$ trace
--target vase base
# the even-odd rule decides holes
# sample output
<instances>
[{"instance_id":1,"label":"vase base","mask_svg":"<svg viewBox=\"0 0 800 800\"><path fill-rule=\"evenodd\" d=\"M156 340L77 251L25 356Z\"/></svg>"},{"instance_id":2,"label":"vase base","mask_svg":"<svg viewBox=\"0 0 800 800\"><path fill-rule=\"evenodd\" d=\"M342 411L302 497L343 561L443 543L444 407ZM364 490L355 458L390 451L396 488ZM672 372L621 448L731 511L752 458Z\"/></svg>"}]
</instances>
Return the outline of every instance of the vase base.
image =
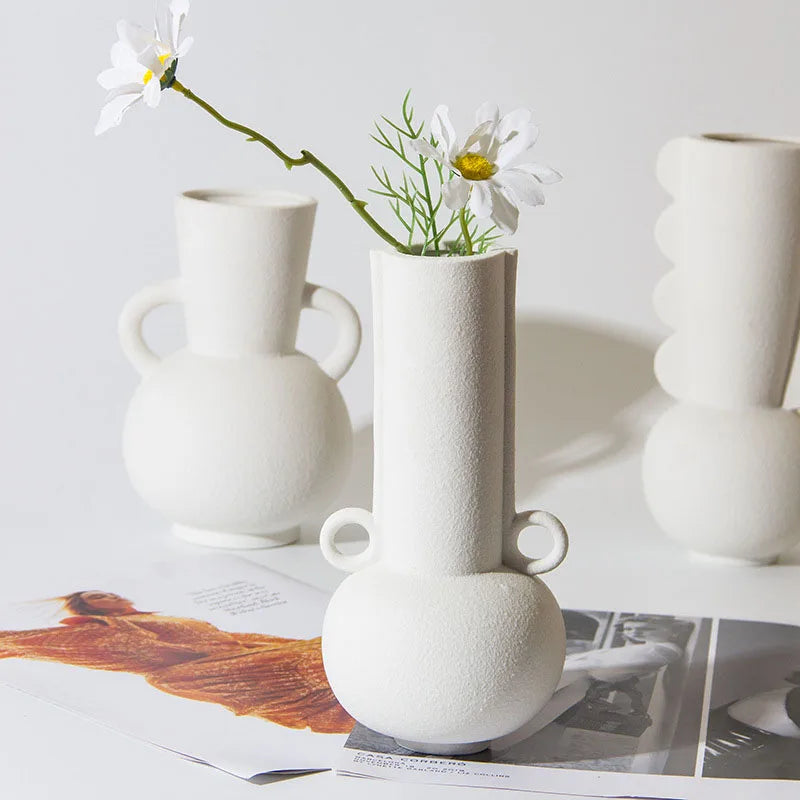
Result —
<instances>
[{"instance_id":1,"label":"vase base","mask_svg":"<svg viewBox=\"0 0 800 800\"><path fill-rule=\"evenodd\" d=\"M263 549L287 545L297 541L300 535L300 527L298 526L285 530L264 534L244 534L210 530L189 526L173 524L173 534L183 540L193 544L213 548L236 549Z\"/></svg>"},{"instance_id":2,"label":"vase base","mask_svg":"<svg viewBox=\"0 0 800 800\"><path fill-rule=\"evenodd\" d=\"M727 567L752 567L767 566L777 562L779 556L774 556L762 558L745 558L733 557L704 553L696 551L690 551L689 555L692 560L699 563L703 563L714 566Z\"/></svg>"},{"instance_id":3,"label":"vase base","mask_svg":"<svg viewBox=\"0 0 800 800\"><path fill-rule=\"evenodd\" d=\"M469 755L477 753L488 748L490 744L490 741L458 744L450 744L434 743L416 742L400 739L395 739L397 744L406 749L417 752L430 755L452 756L463 755Z\"/></svg>"}]
</instances>

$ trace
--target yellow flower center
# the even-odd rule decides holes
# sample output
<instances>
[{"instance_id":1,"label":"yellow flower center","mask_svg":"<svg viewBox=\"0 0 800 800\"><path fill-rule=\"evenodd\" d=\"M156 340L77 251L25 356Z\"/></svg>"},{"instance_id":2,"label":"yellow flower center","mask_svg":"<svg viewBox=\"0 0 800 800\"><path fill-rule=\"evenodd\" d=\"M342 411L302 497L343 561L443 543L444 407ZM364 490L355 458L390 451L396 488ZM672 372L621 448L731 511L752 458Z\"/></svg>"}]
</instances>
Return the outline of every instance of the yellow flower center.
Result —
<instances>
[{"instance_id":1,"label":"yellow flower center","mask_svg":"<svg viewBox=\"0 0 800 800\"><path fill-rule=\"evenodd\" d=\"M143 78L143 84L147 85L154 76L153 70L147 70ZM162 65L171 57L171 53L166 53L157 57Z\"/></svg>"},{"instance_id":2,"label":"yellow flower center","mask_svg":"<svg viewBox=\"0 0 800 800\"><path fill-rule=\"evenodd\" d=\"M456 158L453 164L465 179L474 181L487 180L495 173L495 166L486 158L478 153L468 152L460 155Z\"/></svg>"}]
</instances>

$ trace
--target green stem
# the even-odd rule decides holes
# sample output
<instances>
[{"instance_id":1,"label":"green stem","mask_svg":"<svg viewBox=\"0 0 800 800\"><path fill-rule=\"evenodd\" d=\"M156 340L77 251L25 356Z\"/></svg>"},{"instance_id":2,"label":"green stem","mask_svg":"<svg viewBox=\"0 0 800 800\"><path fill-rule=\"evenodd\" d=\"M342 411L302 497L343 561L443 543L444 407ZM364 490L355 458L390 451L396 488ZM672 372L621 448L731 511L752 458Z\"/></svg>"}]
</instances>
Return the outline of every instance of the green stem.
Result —
<instances>
[{"instance_id":1,"label":"green stem","mask_svg":"<svg viewBox=\"0 0 800 800\"><path fill-rule=\"evenodd\" d=\"M378 236L401 253L410 254L411 250L388 233L366 210L366 201L357 199L347 185L325 164L307 150L301 150L301 157L293 158L285 152L272 141L251 128L229 120L214 108L176 80L172 83L171 88L177 91L203 109L224 126L246 135L250 141L257 141L268 149L283 162L288 170L298 166L311 165L334 185L356 212Z\"/></svg>"},{"instance_id":2,"label":"green stem","mask_svg":"<svg viewBox=\"0 0 800 800\"><path fill-rule=\"evenodd\" d=\"M470 235L466 215L466 207L463 207L459 213L460 225L465 244L465 255L469 256L474 255L472 239Z\"/></svg>"},{"instance_id":3,"label":"green stem","mask_svg":"<svg viewBox=\"0 0 800 800\"><path fill-rule=\"evenodd\" d=\"M431 225L431 234L434 245L434 255L438 257L440 255L439 246L439 239L437 232L435 214L427 175L426 162L424 157L421 154L419 158L420 164L420 168L425 194L425 198L429 209Z\"/></svg>"},{"instance_id":4,"label":"green stem","mask_svg":"<svg viewBox=\"0 0 800 800\"><path fill-rule=\"evenodd\" d=\"M438 232L438 238L436 242L437 246L441 243L444 237L459 217L455 212L451 212L451 218L444 228Z\"/></svg>"}]
</instances>

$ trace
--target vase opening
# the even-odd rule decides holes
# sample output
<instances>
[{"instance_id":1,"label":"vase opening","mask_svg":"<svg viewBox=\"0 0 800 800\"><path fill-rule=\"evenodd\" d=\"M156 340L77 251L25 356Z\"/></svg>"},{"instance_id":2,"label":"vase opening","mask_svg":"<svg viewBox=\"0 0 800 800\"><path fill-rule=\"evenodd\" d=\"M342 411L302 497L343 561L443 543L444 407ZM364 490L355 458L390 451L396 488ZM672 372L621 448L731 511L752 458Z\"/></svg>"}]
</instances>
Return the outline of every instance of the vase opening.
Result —
<instances>
[{"instance_id":1,"label":"vase opening","mask_svg":"<svg viewBox=\"0 0 800 800\"><path fill-rule=\"evenodd\" d=\"M789 137L776 137L731 133L704 133L699 138L714 142L719 142L742 145L761 146L770 146L794 148L800 147L800 140Z\"/></svg>"},{"instance_id":2,"label":"vase opening","mask_svg":"<svg viewBox=\"0 0 800 800\"><path fill-rule=\"evenodd\" d=\"M312 197L279 190L264 190L260 189L242 190L212 190L192 190L184 192L182 196L188 199L213 204L254 208L277 209L290 209L316 205L317 201Z\"/></svg>"},{"instance_id":3,"label":"vase opening","mask_svg":"<svg viewBox=\"0 0 800 800\"><path fill-rule=\"evenodd\" d=\"M517 252L512 248L500 247L488 250L483 253L475 253L469 256L455 253L449 254L445 252L448 243L444 243L440 245L442 251L438 257L431 251L423 253L421 244L412 245L410 253L403 253L393 250L371 250L375 254L381 253L395 258L416 261L423 259L429 259L433 261L468 263L474 261L482 261L502 253Z\"/></svg>"}]
</instances>

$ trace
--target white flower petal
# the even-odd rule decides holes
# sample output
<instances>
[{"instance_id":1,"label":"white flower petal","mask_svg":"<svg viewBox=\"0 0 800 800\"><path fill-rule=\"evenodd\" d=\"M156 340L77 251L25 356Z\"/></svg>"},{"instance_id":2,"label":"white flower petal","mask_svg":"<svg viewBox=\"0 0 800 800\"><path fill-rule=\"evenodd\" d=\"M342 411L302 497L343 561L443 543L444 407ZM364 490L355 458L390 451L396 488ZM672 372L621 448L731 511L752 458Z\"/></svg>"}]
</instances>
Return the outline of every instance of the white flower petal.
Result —
<instances>
[{"instance_id":1,"label":"white flower petal","mask_svg":"<svg viewBox=\"0 0 800 800\"><path fill-rule=\"evenodd\" d=\"M162 64L155 46L147 49L139 55L139 63L144 67L145 71L153 72L154 80L160 78L169 66L168 60Z\"/></svg>"},{"instance_id":2,"label":"white flower petal","mask_svg":"<svg viewBox=\"0 0 800 800\"><path fill-rule=\"evenodd\" d=\"M492 195L487 181L470 182L471 190L469 200L469 207L476 217L483 219L489 217L492 212Z\"/></svg>"},{"instance_id":3,"label":"white flower petal","mask_svg":"<svg viewBox=\"0 0 800 800\"><path fill-rule=\"evenodd\" d=\"M155 20L155 34L157 40L169 49L172 49L173 39L172 15L168 3L164 0L158 0L156 5Z\"/></svg>"},{"instance_id":4,"label":"white flower petal","mask_svg":"<svg viewBox=\"0 0 800 800\"><path fill-rule=\"evenodd\" d=\"M516 231L518 226L519 212L518 208L510 201L502 191L495 186L490 187L492 205L491 218L495 225L506 234L512 234Z\"/></svg>"},{"instance_id":5,"label":"white flower petal","mask_svg":"<svg viewBox=\"0 0 800 800\"><path fill-rule=\"evenodd\" d=\"M489 128L485 134L478 143L477 150L484 155L489 160L493 162L496 158L497 148L495 137L496 130L499 119L499 109L497 105L492 103L487 102L480 106L476 113L476 123L487 122L491 123Z\"/></svg>"},{"instance_id":6,"label":"white flower petal","mask_svg":"<svg viewBox=\"0 0 800 800\"><path fill-rule=\"evenodd\" d=\"M167 43L162 43L161 41L157 41L154 46L153 49L156 55L159 59L168 57L172 55L173 51L171 44Z\"/></svg>"},{"instance_id":7,"label":"white flower petal","mask_svg":"<svg viewBox=\"0 0 800 800\"><path fill-rule=\"evenodd\" d=\"M120 41L138 54L152 46L154 39L153 33L140 26L125 20L120 20L117 26L117 31Z\"/></svg>"},{"instance_id":8,"label":"white flower petal","mask_svg":"<svg viewBox=\"0 0 800 800\"><path fill-rule=\"evenodd\" d=\"M430 158L442 164L447 164L444 155L427 141L421 138L410 140L409 144L416 152L427 158Z\"/></svg>"},{"instance_id":9,"label":"white flower petal","mask_svg":"<svg viewBox=\"0 0 800 800\"><path fill-rule=\"evenodd\" d=\"M101 87L107 90L110 90L128 82L122 79L122 70L113 67L105 70L98 74L97 81Z\"/></svg>"},{"instance_id":10,"label":"white flower petal","mask_svg":"<svg viewBox=\"0 0 800 800\"><path fill-rule=\"evenodd\" d=\"M186 37L178 46L174 54L176 59L185 56L192 46L194 42L194 37Z\"/></svg>"},{"instance_id":11,"label":"white flower petal","mask_svg":"<svg viewBox=\"0 0 800 800\"><path fill-rule=\"evenodd\" d=\"M133 66L120 68L114 67L103 71L97 77L98 83L105 89L110 90L125 85L135 83L142 85L145 72L144 68L134 64Z\"/></svg>"},{"instance_id":12,"label":"white flower petal","mask_svg":"<svg viewBox=\"0 0 800 800\"><path fill-rule=\"evenodd\" d=\"M447 153L451 160L455 156L457 149L457 142L455 132L449 117L449 111L447 106L441 105L435 109L431 124L431 131L439 146L443 153Z\"/></svg>"},{"instance_id":13,"label":"white flower petal","mask_svg":"<svg viewBox=\"0 0 800 800\"><path fill-rule=\"evenodd\" d=\"M533 163L521 164L514 167L515 170L522 171L535 177L541 184L552 184L560 181L564 178L559 172L547 166Z\"/></svg>"},{"instance_id":14,"label":"white flower petal","mask_svg":"<svg viewBox=\"0 0 800 800\"><path fill-rule=\"evenodd\" d=\"M496 164L500 143L493 132L485 141L481 142L481 151L490 162Z\"/></svg>"},{"instance_id":15,"label":"white flower petal","mask_svg":"<svg viewBox=\"0 0 800 800\"><path fill-rule=\"evenodd\" d=\"M141 99L141 93L116 97L110 102L104 105L102 109L94 133L98 136L110 129L119 125L124 115L128 109Z\"/></svg>"},{"instance_id":16,"label":"white flower petal","mask_svg":"<svg viewBox=\"0 0 800 800\"><path fill-rule=\"evenodd\" d=\"M110 58L112 65L119 68L129 67L137 63L136 60L137 53L126 43L122 41L117 41L112 45Z\"/></svg>"},{"instance_id":17,"label":"white flower petal","mask_svg":"<svg viewBox=\"0 0 800 800\"><path fill-rule=\"evenodd\" d=\"M518 169L507 169L497 174L493 180L502 188L508 190L513 197L526 204L534 206L545 204L545 195L540 183L535 176Z\"/></svg>"},{"instance_id":18,"label":"white flower petal","mask_svg":"<svg viewBox=\"0 0 800 800\"><path fill-rule=\"evenodd\" d=\"M494 163L501 169L514 165L516 160L529 150L536 141L538 134L538 129L533 125L526 125L499 146Z\"/></svg>"},{"instance_id":19,"label":"white flower petal","mask_svg":"<svg viewBox=\"0 0 800 800\"><path fill-rule=\"evenodd\" d=\"M144 88L142 84L138 83L131 83L114 88L107 94L104 100L104 105L106 105L118 97L128 95L133 95L142 96Z\"/></svg>"},{"instance_id":20,"label":"white flower petal","mask_svg":"<svg viewBox=\"0 0 800 800\"><path fill-rule=\"evenodd\" d=\"M184 18L188 13L191 5L190 0L171 0L170 6L170 10L174 17Z\"/></svg>"},{"instance_id":21,"label":"white flower petal","mask_svg":"<svg viewBox=\"0 0 800 800\"><path fill-rule=\"evenodd\" d=\"M495 126L499 120L499 110L497 105L492 103L486 102L480 106L476 112L475 121L477 126L485 122L490 122Z\"/></svg>"},{"instance_id":22,"label":"white flower petal","mask_svg":"<svg viewBox=\"0 0 800 800\"><path fill-rule=\"evenodd\" d=\"M154 76L146 85L143 92L143 98L146 104L151 108L155 108L159 105L161 97L161 88L159 80Z\"/></svg>"},{"instance_id":23,"label":"white flower petal","mask_svg":"<svg viewBox=\"0 0 800 800\"><path fill-rule=\"evenodd\" d=\"M512 134L520 131L531 123L531 113L529 109L520 108L505 114L499 122L497 130L497 138L501 143L506 141Z\"/></svg>"},{"instance_id":24,"label":"white flower petal","mask_svg":"<svg viewBox=\"0 0 800 800\"><path fill-rule=\"evenodd\" d=\"M189 0L172 0L169 7L171 15L172 29L172 40L173 50L177 52L181 48L180 39L180 34L183 22L188 14L190 5ZM186 46L184 53L189 49Z\"/></svg>"},{"instance_id":25,"label":"white flower petal","mask_svg":"<svg viewBox=\"0 0 800 800\"><path fill-rule=\"evenodd\" d=\"M477 144L488 143L493 133L494 125L493 121L484 121L475 128L468 137L463 146L462 150L465 151L473 147ZM479 146L476 150L478 152L483 152L483 147Z\"/></svg>"},{"instance_id":26,"label":"white flower petal","mask_svg":"<svg viewBox=\"0 0 800 800\"><path fill-rule=\"evenodd\" d=\"M470 184L460 176L453 176L451 180L442 186L442 197L445 205L452 210L460 210L466 205L470 194Z\"/></svg>"}]
</instances>

